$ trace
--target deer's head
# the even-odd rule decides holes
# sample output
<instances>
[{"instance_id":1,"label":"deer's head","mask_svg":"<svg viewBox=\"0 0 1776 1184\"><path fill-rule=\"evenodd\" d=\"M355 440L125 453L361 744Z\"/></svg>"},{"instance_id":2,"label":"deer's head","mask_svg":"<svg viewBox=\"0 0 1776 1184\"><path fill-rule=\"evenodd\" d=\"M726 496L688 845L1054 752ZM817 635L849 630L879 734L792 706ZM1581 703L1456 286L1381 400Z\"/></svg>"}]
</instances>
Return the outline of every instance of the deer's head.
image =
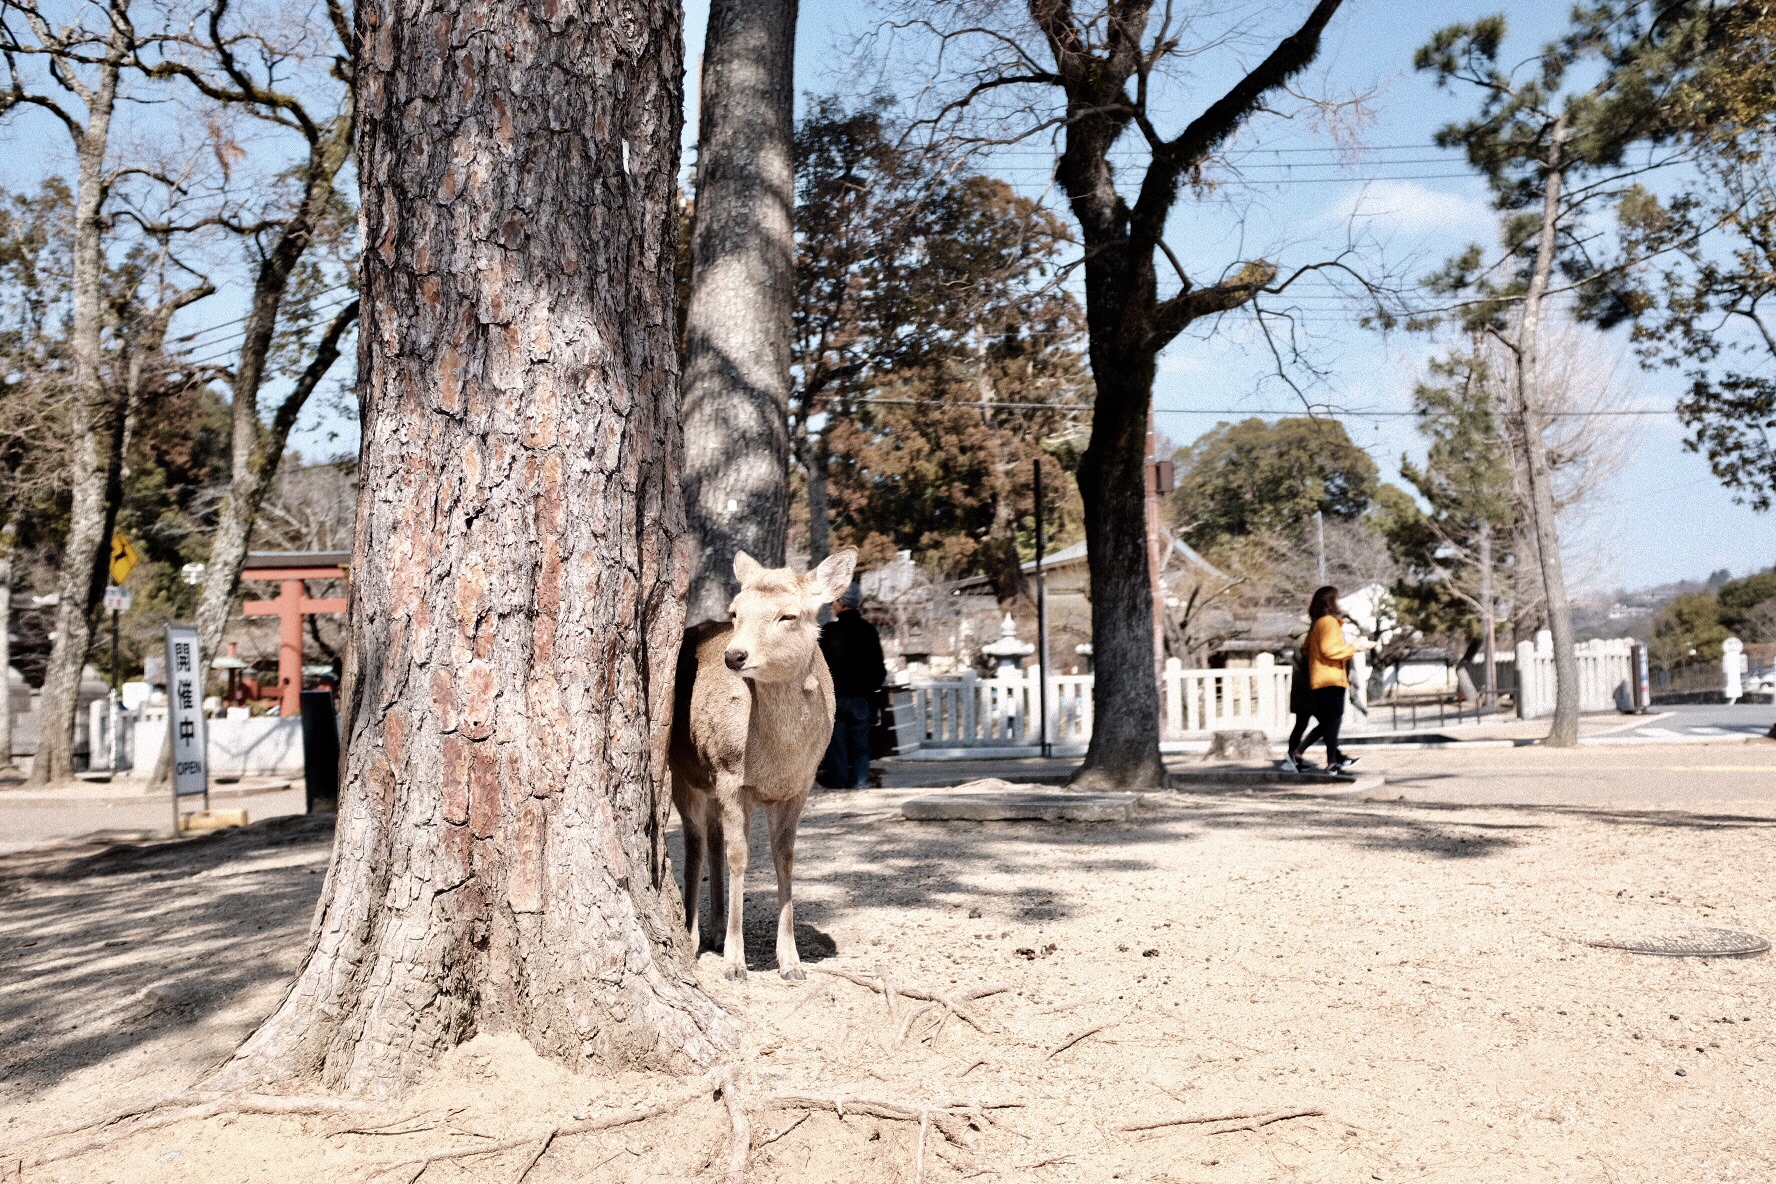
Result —
<instances>
[{"instance_id":1,"label":"deer's head","mask_svg":"<svg viewBox=\"0 0 1776 1184\"><path fill-rule=\"evenodd\" d=\"M821 606L838 598L850 584L857 558L856 550L846 550L828 557L812 572L801 574L786 568L768 569L743 552L736 553L733 570L741 588L729 607L733 628L723 660L728 668L755 682L772 683L804 678L819 639L818 612Z\"/></svg>"}]
</instances>

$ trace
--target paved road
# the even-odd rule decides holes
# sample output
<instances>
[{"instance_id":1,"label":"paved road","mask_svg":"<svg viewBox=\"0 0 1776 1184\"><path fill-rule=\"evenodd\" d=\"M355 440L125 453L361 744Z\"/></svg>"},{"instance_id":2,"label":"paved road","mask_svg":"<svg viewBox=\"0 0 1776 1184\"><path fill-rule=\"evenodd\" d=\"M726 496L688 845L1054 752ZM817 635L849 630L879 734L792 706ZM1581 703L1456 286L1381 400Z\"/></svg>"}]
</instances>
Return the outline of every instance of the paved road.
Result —
<instances>
[{"instance_id":1,"label":"paved road","mask_svg":"<svg viewBox=\"0 0 1776 1184\"><path fill-rule=\"evenodd\" d=\"M129 838L166 837L171 831L171 802L166 794L114 794L109 786L99 784L51 793L29 792L18 789L0 789L0 853L22 850L48 841L88 838ZM272 788L255 787L244 790L219 785L211 794L212 807L247 810L251 821L304 812L306 798L300 783ZM193 803L188 799L185 809L190 810Z\"/></svg>"},{"instance_id":2,"label":"paved road","mask_svg":"<svg viewBox=\"0 0 1776 1184\"><path fill-rule=\"evenodd\" d=\"M1751 704L1741 703L1734 705L1676 705L1655 708L1643 721L1615 729L1613 734L1633 736L1649 740L1667 740L1750 735L1765 736L1776 721L1776 706L1766 703Z\"/></svg>"}]
</instances>

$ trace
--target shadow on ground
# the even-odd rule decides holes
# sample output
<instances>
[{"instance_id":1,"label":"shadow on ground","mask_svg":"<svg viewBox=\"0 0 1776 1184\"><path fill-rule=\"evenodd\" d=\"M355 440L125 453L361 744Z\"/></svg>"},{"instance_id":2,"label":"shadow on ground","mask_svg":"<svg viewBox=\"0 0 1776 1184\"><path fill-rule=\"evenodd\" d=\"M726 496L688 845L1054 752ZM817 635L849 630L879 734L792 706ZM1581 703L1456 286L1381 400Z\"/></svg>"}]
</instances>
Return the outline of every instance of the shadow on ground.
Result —
<instances>
[{"instance_id":1,"label":"shadow on ground","mask_svg":"<svg viewBox=\"0 0 1776 1184\"><path fill-rule=\"evenodd\" d=\"M67 845L0 856L0 1039L0 1094L13 1097L31 1094L93 1064L128 1053L174 1024L190 1025L285 977L303 941L332 845L332 816L282 818L200 838L148 844Z\"/></svg>"}]
</instances>

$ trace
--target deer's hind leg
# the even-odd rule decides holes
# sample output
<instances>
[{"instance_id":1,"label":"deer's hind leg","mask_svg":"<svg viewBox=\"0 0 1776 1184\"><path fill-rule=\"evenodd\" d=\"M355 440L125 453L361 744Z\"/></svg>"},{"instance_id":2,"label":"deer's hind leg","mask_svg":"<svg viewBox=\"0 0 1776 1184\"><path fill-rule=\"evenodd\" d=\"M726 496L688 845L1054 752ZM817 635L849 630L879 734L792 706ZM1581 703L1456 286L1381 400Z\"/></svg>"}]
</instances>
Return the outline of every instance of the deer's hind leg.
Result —
<instances>
[{"instance_id":1,"label":"deer's hind leg","mask_svg":"<svg viewBox=\"0 0 1776 1184\"><path fill-rule=\"evenodd\" d=\"M694 797L685 802L677 802L684 836L684 897L685 923L690 938L693 958L701 949L700 910L703 877L709 849L708 840L707 812L704 803ZM714 872L711 887L712 914L720 917L720 908L716 904L716 885L720 880L720 870ZM719 829L716 833L716 844L719 851Z\"/></svg>"},{"instance_id":2,"label":"deer's hind leg","mask_svg":"<svg viewBox=\"0 0 1776 1184\"><path fill-rule=\"evenodd\" d=\"M799 818L806 801L804 796L787 801L766 803L770 843L777 884L778 920L776 939L776 956L781 977L790 981L801 981L806 977L800 963L794 934L793 885L794 848Z\"/></svg>"}]
</instances>

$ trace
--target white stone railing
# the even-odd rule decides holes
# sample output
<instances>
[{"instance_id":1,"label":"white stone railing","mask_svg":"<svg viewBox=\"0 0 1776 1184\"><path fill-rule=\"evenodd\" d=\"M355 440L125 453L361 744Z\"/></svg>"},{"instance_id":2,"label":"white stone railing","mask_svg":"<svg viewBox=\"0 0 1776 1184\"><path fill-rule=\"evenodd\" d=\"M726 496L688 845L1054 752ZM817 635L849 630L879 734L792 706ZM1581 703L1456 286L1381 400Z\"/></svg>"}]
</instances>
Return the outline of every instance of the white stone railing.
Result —
<instances>
[{"instance_id":1,"label":"white stone railing","mask_svg":"<svg viewBox=\"0 0 1776 1184\"><path fill-rule=\"evenodd\" d=\"M301 718L255 717L235 720L211 717L205 721L210 777L293 776L302 772L304 763ZM168 733L166 706L146 706L135 712L118 712L122 742L118 773L140 778L151 777ZM96 770L110 769L109 704L103 699L90 704L91 755L89 768Z\"/></svg>"},{"instance_id":2,"label":"white stone railing","mask_svg":"<svg viewBox=\"0 0 1776 1184\"><path fill-rule=\"evenodd\" d=\"M1581 642L1575 646L1579 678L1579 705L1581 712L1601 712L1619 708L1625 696L1631 696L1633 674L1632 639L1620 638ZM1555 710L1556 680L1551 636L1545 630L1538 633L1535 642L1521 641L1516 650L1517 705L1519 718L1530 719L1551 716Z\"/></svg>"},{"instance_id":3,"label":"white stone railing","mask_svg":"<svg viewBox=\"0 0 1776 1184\"><path fill-rule=\"evenodd\" d=\"M1035 669L987 678L966 671L958 677L912 683L913 732L928 755L952 749L1032 749L1039 743L1039 679ZM1292 720L1288 711L1291 670L1276 666L1270 654L1261 654L1254 667L1239 669L1184 669L1176 658L1168 660L1160 681L1162 741L1180 741L1204 738L1219 730L1256 728L1276 738L1287 734ZM1093 675L1051 675L1049 679L1049 740L1060 748L1082 748L1091 739Z\"/></svg>"}]
</instances>

